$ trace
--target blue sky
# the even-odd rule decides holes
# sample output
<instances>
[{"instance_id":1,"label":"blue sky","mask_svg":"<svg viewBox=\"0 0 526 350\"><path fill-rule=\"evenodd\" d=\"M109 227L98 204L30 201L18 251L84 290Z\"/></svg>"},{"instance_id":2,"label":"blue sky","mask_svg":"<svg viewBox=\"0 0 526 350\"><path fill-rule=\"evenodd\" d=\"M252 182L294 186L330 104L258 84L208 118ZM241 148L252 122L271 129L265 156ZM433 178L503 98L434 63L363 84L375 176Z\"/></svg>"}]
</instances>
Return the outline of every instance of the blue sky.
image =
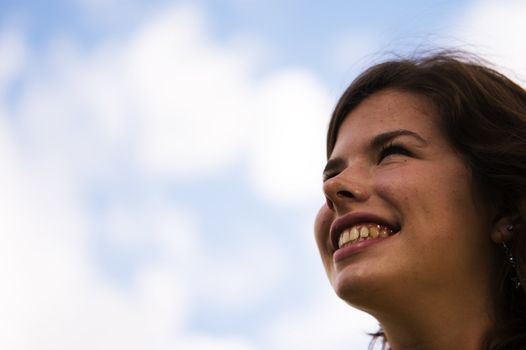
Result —
<instances>
[{"instance_id":1,"label":"blue sky","mask_svg":"<svg viewBox=\"0 0 526 350\"><path fill-rule=\"evenodd\" d=\"M526 30L522 15L526 9L522 1L328 1L322 2L233 0L217 1L155 1L84 0L44 2L3 1L0 5L0 189L0 248L2 285L0 289L0 349L167 349L198 350L366 349L368 332L376 330L376 321L338 301L325 278L314 242L311 223L322 200L321 171L324 164L324 133L330 112L340 93L361 69L391 54L403 54L437 46L467 48L491 59L519 81L526 73L526 45L515 35Z\"/></svg>"}]
</instances>

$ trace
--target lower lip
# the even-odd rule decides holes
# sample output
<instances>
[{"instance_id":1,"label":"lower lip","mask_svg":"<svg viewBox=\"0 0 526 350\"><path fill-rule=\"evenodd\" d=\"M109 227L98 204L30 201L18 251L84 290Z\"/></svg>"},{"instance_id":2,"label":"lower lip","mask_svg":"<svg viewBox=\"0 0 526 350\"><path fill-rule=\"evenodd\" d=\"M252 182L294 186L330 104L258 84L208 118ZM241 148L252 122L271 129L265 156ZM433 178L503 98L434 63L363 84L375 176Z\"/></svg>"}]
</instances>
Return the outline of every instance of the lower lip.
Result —
<instances>
[{"instance_id":1,"label":"lower lip","mask_svg":"<svg viewBox=\"0 0 526 350\"><path fill-rule=\"evenodd\" d=\"M370 239L355 243L349 245L339 249L334 252L333 257L333 262L335 263L343 260L357 253L362 251L368 247L379 243L389 238L390 237L380 238Z\"/></svg>"}]
</instances>

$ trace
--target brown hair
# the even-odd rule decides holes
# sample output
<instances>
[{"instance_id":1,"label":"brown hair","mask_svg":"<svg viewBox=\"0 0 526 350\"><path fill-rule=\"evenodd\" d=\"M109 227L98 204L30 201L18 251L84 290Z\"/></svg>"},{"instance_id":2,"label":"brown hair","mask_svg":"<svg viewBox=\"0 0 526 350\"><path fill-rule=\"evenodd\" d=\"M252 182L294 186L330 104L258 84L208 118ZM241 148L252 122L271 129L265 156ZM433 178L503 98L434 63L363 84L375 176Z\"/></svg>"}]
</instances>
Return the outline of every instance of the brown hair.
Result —
<instances>
[{"instance_id":1,"label":"brown hair","mask_svg":"<svg viewBox=\"0 0 526 350\"><path fill-rule=\"evenodd\" d=\"M523 283L521 289L515 289L511 279L517 275L526 277L526 91L518 85L479 59L463 53L439 52L412 59L397 59L372 66L355 79L339 100L330 121L327 137L327 158L332 153L340 126L349 113L369 96L385 89L392 89L419 94L431 101L439 115L441 125L451 144L465 159L488 200L497 205L502 216L514 217L514 239L509 245L517 261L517 273L507 262L505 254L501 253L500 280L494 291L496 310L493 330L487 335L486 350L526 349L526 296ZM385 336L381 330L373 335L373 341L380 339L386 344Z\"/></svg>"}]
</instances>

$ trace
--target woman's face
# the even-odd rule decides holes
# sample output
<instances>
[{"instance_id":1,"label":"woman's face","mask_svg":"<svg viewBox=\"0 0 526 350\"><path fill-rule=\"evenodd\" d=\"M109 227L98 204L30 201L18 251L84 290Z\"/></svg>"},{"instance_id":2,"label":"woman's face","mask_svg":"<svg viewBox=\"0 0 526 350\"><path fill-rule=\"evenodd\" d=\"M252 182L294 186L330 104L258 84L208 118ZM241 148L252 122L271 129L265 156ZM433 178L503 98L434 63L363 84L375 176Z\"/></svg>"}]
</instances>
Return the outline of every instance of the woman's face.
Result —
<instances>
[{"instance_id":1,"label":"woman's face","mask_svg":"<svg viewBox=\"0 0 526 350\"><path fill-rule=\"evenodd\" d=\"M433 107L423 96L392 90L383 90L366 99L346 117L340 128L336 143L324 173L324 191L328 202L320 210L316 220L316 240L328 277L338 295L355 306L367 310L386 304L412 302L418 298L439 293L444 294L467 293L489 285L494 257L494 247L490 239L492 227L492 211L482 200L464 160L451 146L437 124L438 117Z\"/></svg>"}]
</instances>

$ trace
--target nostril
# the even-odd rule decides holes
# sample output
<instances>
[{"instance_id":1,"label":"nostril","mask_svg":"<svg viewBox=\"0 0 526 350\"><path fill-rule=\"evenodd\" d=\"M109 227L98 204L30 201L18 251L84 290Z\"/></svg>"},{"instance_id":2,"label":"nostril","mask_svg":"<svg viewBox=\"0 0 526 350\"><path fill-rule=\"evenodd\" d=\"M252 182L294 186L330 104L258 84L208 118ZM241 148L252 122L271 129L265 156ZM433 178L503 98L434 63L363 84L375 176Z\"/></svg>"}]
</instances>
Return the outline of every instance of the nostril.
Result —
<instances>
[{"instance_id":1,"label":"nostril","mask_svg":"<svg viewBox=\"0 0 526 350\"><path fill-rule=\"evenodd\" d=\"M337 196L343 198L352 198L355 196L349 191L341 190L336 193Z\"/></svg>"}]
</instances>

